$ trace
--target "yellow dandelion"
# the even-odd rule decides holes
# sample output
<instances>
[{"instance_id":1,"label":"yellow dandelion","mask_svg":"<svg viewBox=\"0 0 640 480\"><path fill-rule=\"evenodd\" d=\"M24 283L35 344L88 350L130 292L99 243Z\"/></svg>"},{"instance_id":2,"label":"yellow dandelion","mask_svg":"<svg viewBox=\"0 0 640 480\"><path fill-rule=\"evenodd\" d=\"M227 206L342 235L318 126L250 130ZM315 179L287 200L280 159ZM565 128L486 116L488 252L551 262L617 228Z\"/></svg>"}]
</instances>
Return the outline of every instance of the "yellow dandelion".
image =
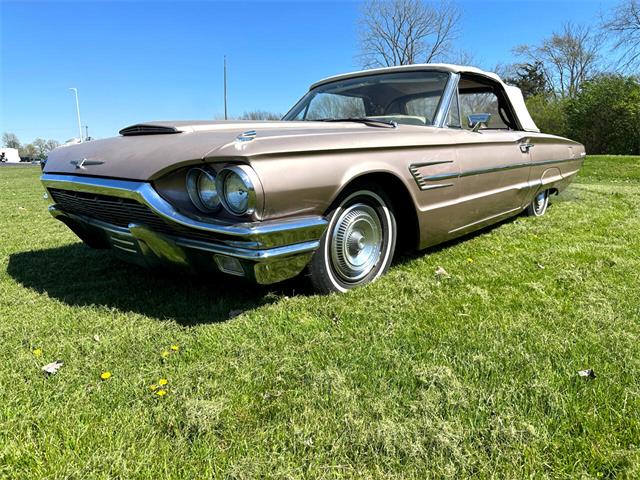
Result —
<instances>
[{"instance_id":1,"label":"yellow dandelion","mask_svg":"<svg viewBox=\"0 0 640 480\"><path fill-rule=\"evenodd\" d=\"M154 384L153 384L149 386L150 390L154 391L158 389L158 385Z\"/></svg>"},{"instance_id":2,"label":"yellow dandelion","mask_svg":"<svg viewBox=\"0 0 640 480\"><path fill-rule=\"evenodd\" d=\"M169 348L171 348L171 350L176 352L179 351L179 346L177 345L173 345Z\"/></svg>"},{"instance_id":3,"label":"yellow dandelion","mask_svg":"<svg viewBox=\"0 0 640 480\"><path fill-rule=\"evenodd\" d=\"M111 372L108 371L101 373L100 378L103 380L108 380L112 376Z\"/></svg>"},{"instance_id":4,"label":"yellow dandelion","mask_svg":"<svg viewBox=\"0 0 640 480\"><path fill-rule=\"evenodd\" d=\"M158 384L161 386L167 385L168 384L168 380L165 378L161 378L160 380L159 378Z\"/></svg>"},{"instance_id":5,"label":"yellow dandelion","mask_svg":"<svg viewBox=\"0 0 640 480\"><path fill-rule=\"evenodd\" d=\"M164 358L167 358L170 354L170 352L165 350L161 352L161 356Z\"/></svg>"},{"instance_id":6,"label":"yellow dandelion","mask_svg":"<svg viewBox=\"0 0 640 480\"><path fill-rule=\"evenodd\" d=\"M469 257L468 259L467 257L467 262L472 263L475 261L473 259Z\"/></svg>"},{"instance_id":7,"label":"yellow dandelion","mask_svg":"<svg viewBox=\"0 0 640 480\"><path fill-rule=\"evenodd\" d=\"M42 349L38 348L33 350L33 355L36 357L41 357L43 352L42 353Z\"/></svg>"},{"instance_id":8,"label":"yellow dandelion","mask_svg":"<svg viewBox=\"0 0 640 480\"><path fill-rule=\"evenodd\" d=\"M156 391L156 395L157 395L161 397L166 395L167 393L167 391L163 389Z\"/></svg>"}]
</instances>

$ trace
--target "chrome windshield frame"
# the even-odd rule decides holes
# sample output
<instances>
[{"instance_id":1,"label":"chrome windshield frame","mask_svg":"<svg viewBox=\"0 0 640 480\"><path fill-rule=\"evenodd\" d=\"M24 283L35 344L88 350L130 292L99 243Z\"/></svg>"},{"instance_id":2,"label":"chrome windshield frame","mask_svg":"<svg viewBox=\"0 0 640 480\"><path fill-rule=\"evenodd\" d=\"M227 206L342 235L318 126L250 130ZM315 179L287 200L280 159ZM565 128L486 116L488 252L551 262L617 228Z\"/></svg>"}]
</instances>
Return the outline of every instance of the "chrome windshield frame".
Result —
<instances>
[{"instance_id":1,"label":"chrome windshield frame","mask_svg":"<svg viewBox=\"0 0 640 480\"><path fill-rule=\"evenodd\" d=\"M456 73L451 73L448 81L443 93L433 124L434 127L443 128L447 127L446 123L448 114L452 99L457 93L460 74Z\"/></svg>"},{"instance_id":2,"label":"chrome windshield frame","mask_svg":"<svg viewBox=\"0 0 640 480\"><path fill-rule=\"evenodd\" d=\"M433 123L427 126L436 127L445 127L446 117L452 97L457 91L458 82L460 77L459 73L453 73L444 71L437 69L430 69L426 68L423 70L416 70L411 72L435 72L448 74L448 78L440 98ZM302 105L311 93L319 87L329 85L334 82L326 82L328 83L315 84L282 116L281 121L296 121L296 118L286 118L292 115L298 115L302 109ZM380 75L395 72L385 72L383 73L374 73L371 75ZM305 111L309 106L308 102L304 107ZM301 120L304 121L313 121L311 120ZM336 82L340 81L336 78ZM366 78L366 75L361 76Z\"/></svg>"}]
</instances>

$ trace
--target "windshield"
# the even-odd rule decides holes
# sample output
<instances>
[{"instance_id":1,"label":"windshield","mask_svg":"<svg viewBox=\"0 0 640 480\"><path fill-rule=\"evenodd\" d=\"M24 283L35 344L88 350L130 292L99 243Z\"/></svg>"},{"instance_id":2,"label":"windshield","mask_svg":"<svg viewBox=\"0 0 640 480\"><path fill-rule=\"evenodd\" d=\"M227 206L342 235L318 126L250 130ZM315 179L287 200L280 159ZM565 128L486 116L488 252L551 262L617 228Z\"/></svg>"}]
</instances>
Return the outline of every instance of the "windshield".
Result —
<instances>
[{"instance_id":1,"label":"windshield","mask_svg":"<svg viewBox=\"0 0 640 480\"><path fill-rule=\"evenodd\" d=\"M415 125L432 125L446 84L449 77L449 73L417 71L415 72L401 72L373 75L342 80L319 86L308 92L285 116L282 120L295 121L315 121L357 118L369 118Z\"/></svg>"}]
</instances>

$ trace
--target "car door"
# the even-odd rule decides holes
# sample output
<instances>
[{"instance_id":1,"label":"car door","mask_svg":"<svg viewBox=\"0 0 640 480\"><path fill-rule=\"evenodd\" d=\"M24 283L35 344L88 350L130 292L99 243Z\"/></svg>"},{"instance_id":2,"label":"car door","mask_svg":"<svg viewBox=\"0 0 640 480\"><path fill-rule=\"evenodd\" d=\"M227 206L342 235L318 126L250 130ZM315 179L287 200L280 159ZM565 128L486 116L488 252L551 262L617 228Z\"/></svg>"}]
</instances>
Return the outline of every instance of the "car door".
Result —
<instances>
[{"instance_id":1,"label":"car door","mask_svg":"<svg viewBox=\"0 0 640 480\"><path fill-rule=\"evenodd\" d=\"M523 147L524 133L513 128L516 124L511 113L504 106L507 97L499 98L500 92L497 85L479 83L475 80L462 78L459 85L459 102L461 125L464 131L458 146L458 161L460 169L459 196L456 224L450 233L462 233L500 220L521 209L527 194L531 161L528 148ZM467 121L470 114L487 113L491 114L490 120L475 132Z\"/></svg>"}]
</instances>

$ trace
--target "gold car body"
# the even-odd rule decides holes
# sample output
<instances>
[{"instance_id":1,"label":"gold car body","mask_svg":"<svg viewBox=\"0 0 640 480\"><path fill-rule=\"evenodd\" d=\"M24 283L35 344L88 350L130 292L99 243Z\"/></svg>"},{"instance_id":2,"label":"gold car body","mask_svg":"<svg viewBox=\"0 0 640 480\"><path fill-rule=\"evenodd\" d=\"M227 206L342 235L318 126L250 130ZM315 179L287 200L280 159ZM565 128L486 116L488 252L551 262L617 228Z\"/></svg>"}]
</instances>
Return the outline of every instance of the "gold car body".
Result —
<instances>
[{"instance_id":1,"label":"gold car body","mask_svg":"<svg viewBox=\"0 0 640 480\"><path fill-rule=\"evenodd\" d=\"M327 225L326 215L334 201L353 182L364 177L388 189L397 200L409 245L420 249L460 236L522 212L541 189L556 193L564 189L576 175L586 157L584 147L577 142L537 131L516 88L504 85L495 75L471 68L447 65L415 65L348 74L324 80L311 87L378 72L441 71L450 75L439 109L450 109L461 78L479 78L504 92L520 121L517 129L480 129L450 128L441 123L446 112L437 112L440 123L432 126L399 124L394 128L378 128L362 123L332 123L312 121L280 121L148 122L123 129L120 136L56 149L48 156L41 179L53 202L49 210L90 246L112 249L127 260L148 265L171 263L199 270L204 266L253 279L259 283L272 283L300 274L317 248ZM184 189L185 176L190 168L205 167L217 172L228 164L243 166L255 185L255 209L241 219L223 213L208 215L194 209Z\"/></svg>"}]
</instances>

